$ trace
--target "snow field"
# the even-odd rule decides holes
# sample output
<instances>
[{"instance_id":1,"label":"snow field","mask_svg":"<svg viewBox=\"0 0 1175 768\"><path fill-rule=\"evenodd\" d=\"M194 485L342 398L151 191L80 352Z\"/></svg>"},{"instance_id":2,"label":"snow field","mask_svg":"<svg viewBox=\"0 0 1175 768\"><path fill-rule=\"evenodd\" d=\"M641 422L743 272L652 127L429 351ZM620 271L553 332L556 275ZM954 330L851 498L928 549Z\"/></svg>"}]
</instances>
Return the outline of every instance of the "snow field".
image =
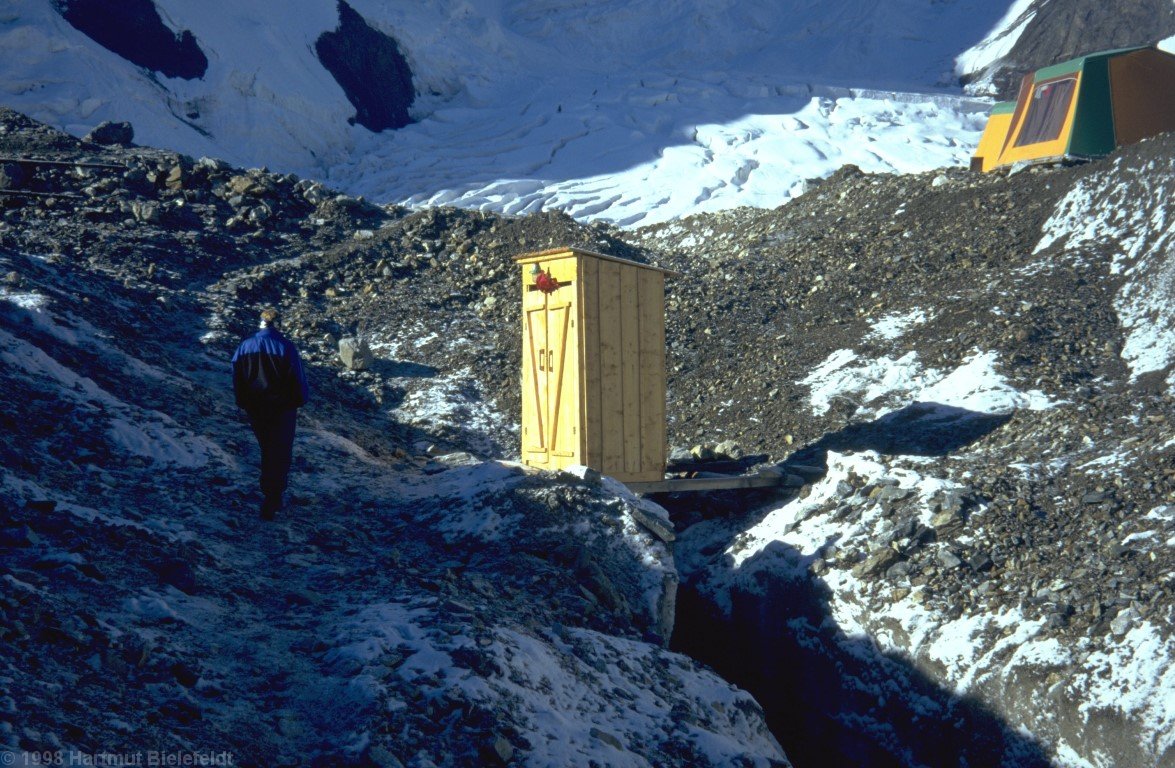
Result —
<instances>
[{"instance_id":1,"label":"snow field","mask_svg":"<svg viewBox=\"0 0 1175 768\"><path fill-rule=\"evenodd\" d=\"M0 22L0 101L80 136L102 120L130 120L139 142L318 178L378 201L417 205L457 205L515 215L558 207L581 220L605 220L627 227L744 205L774 207L803 192L806 180L824 176L849 162L867 171L913 172L966 163L985 122L986 103L964 98L952 82L956 58L988 27L1005 43L1001 5L969 0L946 4L864 2L782 8L762 0L727 0L715 6L686 3L463 2L432 0L407 6L357 0L353 4L370 24L396 37L415 72L417 124L376 135L346 122L353 112L346 96L314 56L313 41L338 24L334 2L300 0L276 19L266 5L213 0L196 5L170 0L156 3L166 24L191 31L210 60L203 80L155 78L96 45L61 19L43 0L17 0L12 12Z\"/></svg>"}]
</instances>

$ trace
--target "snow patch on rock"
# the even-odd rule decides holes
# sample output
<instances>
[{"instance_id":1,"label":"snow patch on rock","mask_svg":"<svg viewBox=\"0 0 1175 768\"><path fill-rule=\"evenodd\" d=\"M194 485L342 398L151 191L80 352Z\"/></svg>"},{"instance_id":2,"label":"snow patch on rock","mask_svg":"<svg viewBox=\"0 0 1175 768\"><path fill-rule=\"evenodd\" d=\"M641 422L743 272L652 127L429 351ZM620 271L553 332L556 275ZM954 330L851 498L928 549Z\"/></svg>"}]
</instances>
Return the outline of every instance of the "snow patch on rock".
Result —
<instances>
[{"instance_id":1,"label":"snow patch on rock","mask_svg":"<svg viewBox=\"0 0 1175 768\"><path fill-rule=\"evenodd\" d=\"M955 72L959 77L980 75L968 85L968 92L988 94L993 90L990 68L1010 52L1027 26L1037 13L1033 7L1035 0L1015 0L1010 6L1004 16L988 34L977 44L955 58Z\"/></svg>"},{"instance_id":2,"label":"snow patch on rock","mask_svg":"<svg viewBox=\"0 0 1175 768\"><path fill-rule=\"evenodd\" d=\"M1005 414L1017 409L1044 410L1057 404L1039 390L1022 392L1012 387L996 369L997 357L995 353L978 351L951 372L923 366L914 350L897 358L885 357L857 363L858 353L844 348L833 353L800 382L810 388L809 402L815 415L827 413L834 401L841 400L852 406L854 416L881 416L916 402L934 403L989 414Z\"/></svg>"},{"instance_id":3,"label":"snow patch on rock","mask_svg":"<svg viewBox=\"0 0 1175 768\"><path fill-rule=\"evenodd\" d=\"M1141 168L1128 167L1116 160L1111 168L1081 180L1061 200L1045 225L1036 252L1045 256L1041 264L1099 259L1109 261L1111 273L1125 277L1114 304L1127 338L1120 355L1129 366L1135 379L1147 373L1165 370L1175 362L1175 259L1170 258L1175 241L1175 213L1170 202L1175 192L1175 161L1168 159L1154 160ZM1175 391L1175 370L1167 375L1168 390Z\"/></svg>"}]
</instances>

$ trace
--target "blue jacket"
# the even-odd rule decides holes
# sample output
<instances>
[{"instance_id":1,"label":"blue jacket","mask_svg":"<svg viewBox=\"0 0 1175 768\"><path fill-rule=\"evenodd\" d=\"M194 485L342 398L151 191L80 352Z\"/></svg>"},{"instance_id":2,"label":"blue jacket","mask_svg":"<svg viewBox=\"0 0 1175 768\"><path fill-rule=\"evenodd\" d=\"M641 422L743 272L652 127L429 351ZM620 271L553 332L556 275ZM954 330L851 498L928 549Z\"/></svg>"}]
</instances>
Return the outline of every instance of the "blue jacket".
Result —
<instances>
[{"instance_id":1,"label":"blue jacket","mask_svg":"<svg viewBox=\"0 0 1175 768\"><path fill-rule=\"evenodd\" d=\"M237 404L252 415L265 416L300 407L308 401L308 386L300 356L295 346L274 328L264 328L243 341L232 358L234 391Z\"/></svg>"}]
</instances>

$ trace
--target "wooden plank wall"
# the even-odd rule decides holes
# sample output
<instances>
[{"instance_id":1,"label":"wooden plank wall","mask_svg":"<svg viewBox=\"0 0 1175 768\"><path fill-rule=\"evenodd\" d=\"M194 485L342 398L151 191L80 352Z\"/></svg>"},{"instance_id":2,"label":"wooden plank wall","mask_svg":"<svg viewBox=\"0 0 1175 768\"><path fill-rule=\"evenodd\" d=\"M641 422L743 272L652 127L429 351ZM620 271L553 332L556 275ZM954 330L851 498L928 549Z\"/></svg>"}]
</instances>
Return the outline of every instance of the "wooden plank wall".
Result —
<instances>
[{"instance_id":1,"label":"wooden plank wall","mask_svg":"<svg viewBox=\"0 0 1175 768\"><path fill-rule=\"evenodd\" d=\"M524 277L523 286L523 338L522 349L521 410L523 430L522 443L522 457L524 461L545 465L549 458L546 454L545 430L546 388L544 374L538 370L537 350L545 346L546 331L545 316L541 298L527 292Z\"/></svg>"},{"instance_id":2,"label":"wooden plank wall","mask_svg":"<svg viewBox=\"0 0 1175 768\"><path fill-rule=\"evenodd\" d=\"M665 404L663 274L654 271L587 257L584 262L583 285L585 343L584 348L586 451L586 462L607 474L624 478L661 478L665 463Z\"/></svg>"},{"instance_id":3,"label":"wooden plank wall","mask_svg":"<svg viewBox=\"0 0 1175 768\"><path fill-rule=\"evenodd\" d=\"M582 443L584 447L583 464L598 469L603 466L602 412L598 404L602 402L601 385L601 359L599 345L600 294L599 283L599 260L590 258L580 258L580 313L583 343L579 356L583 378L584 389L580 398L582 411L581 416L584 432Z\"/></svg>"},{"instance_id":4,"label":"wooden plank wall","mask_svg":"<svg viewBox=\"0 0 1175 768\"><path fill-rule=\"evenodd\" d=\"M641 441L640 426L641 401L640 396L640 337L638 285L639 277L637 268L622 267L620 272L621 392L623 403L623 471L629 475L640 472Z\"/></svg>"},{"instance_id":5,"label":"wooden plank wall","mask_svg":"<svg viewBox=\"0 0 1175 768\"><path fill-rule=\"evenodd\" d=\"M640 467L642 475L649 474L660 480L666 463L666 424L665 401L666 376L665 369L664 282L663 273L641 269L639 273L639 324L640 412L639 419L641 442Z\"/></svg>"},{"instance_id":6,"label":"wooden plank wall","mask_svg":"<svg viewBox=\"0 0 1175 768\"><path fill-rule=\"evenodd\" d=\"M600 399L596 405L601 413L601 433L603 445L601 471L606 474L621 474L624 469L624 407L622 383L622 363L621 264L600 260L599 265L599 352L601 384Z\"/></svg>"}]
</instances>

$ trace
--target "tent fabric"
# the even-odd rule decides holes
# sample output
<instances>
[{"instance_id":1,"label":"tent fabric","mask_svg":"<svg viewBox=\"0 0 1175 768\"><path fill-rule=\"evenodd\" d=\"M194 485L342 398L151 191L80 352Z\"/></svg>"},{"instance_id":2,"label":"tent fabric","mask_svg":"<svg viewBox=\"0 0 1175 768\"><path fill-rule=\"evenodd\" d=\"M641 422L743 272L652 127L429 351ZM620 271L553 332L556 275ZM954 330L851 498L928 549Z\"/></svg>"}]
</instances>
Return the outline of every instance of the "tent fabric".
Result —
<instances>
[{"instance_id":1,"label":"tent fabric","mask_svg":"<svg viewBox=\"0 0 1175 768\"><path fill-rule=\"evenodd\" d=\"M1037 70L1024 77L1016 103L1000 103L993 109L971 165L974 170L986 171L1020 161L1043 161L1068 157L1094 157L1104 155L1119 147L1175 128L1175 56L1154 48L1128 48L1099 52Z\"/></svg>"},{"instance_id":2,"label":"tent fabric","mask_svg":"<svg viewBox=\"0 0 1175 768\"><path fill-rule=\"evenodd\" d=\"M1127 145L1159 133L1175 130L1175 58L1160 51L1147 49L1119 57L1109 61L1110 87L1114 105L1114 128L1120 144Z\"/></svg>"},{"instance_id":3,"label":"tent fabric","mask_svg":"<svg viewBox=\"0 0 1175 768\"><path fill-rule=\"evenodd\" d=\"M1049 141L1053 141L1060 137L1077 85L1077 75L1072 75L1034 85L1032 99L1027 116L1016 138L1015 146L1019 147Z\"/></svg>"},{"instance_id":4,"label":"tent fabric","mask_svg":"<svg viewBox=\"0 0 1175 768\"><path fill-rule=\"evenodd\" d=\"M976 171L986 171L991 169L984 165L985 158L997 158L1003 150L1016 106L1016 102L1000 102L993 106L988 122L985 128L975 155L972 159L971 170Z\"/></svg>"},{"instance_id":5,"label":"tent fabric","mask_svg":"<svg viewBox=\"0 0 1175 768\"><path fill-rule=\"evenodd\" d=\"M998 159L997 165L1005 165L1023 160L1034 161L1064 157L1068 150L1069 138L1079 100L1072 95L1081 89L1082 72L1057 73L1048 82L1026 82L1026 87L1022 89L1018 105L1018 120L1013 120L1003 152ZM1068 85L1058 85L1067 80Z\"/></svg>"},{"instance_id":6,"label":"tent fabric","mask_svg":"<svg viewBox=\"0 0 1175 768\"><path fill-rule=\"evenodd\" d=\"M1113 121L1113 106L1110 94L1108 75L1107 58L1089 58L1082 70L1083 85L1068 150L1069 154L1079 157L1094 157L1107 154L1115 149L1115 131Z\"/></svg>"}]
</instances>

